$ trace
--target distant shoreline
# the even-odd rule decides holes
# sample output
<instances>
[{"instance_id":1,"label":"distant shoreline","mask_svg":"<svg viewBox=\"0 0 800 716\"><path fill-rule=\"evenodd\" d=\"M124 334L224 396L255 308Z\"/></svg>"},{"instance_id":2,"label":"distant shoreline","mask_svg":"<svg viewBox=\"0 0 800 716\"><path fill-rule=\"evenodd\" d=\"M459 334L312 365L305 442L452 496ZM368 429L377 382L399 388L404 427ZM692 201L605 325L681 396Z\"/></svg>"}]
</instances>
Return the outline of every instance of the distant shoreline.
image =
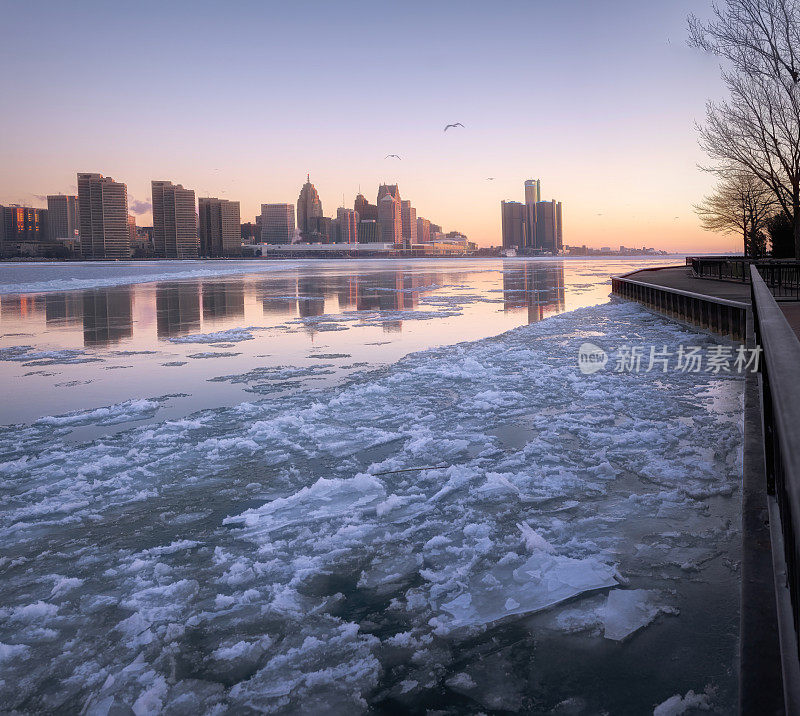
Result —
<instances>
[{"instance_id":1,"label":"distant shoreline","mask_svg":"<svg viewBox=\"0 0 800 716\"><path fill-rule=\"evenodd\" d=\"M603 254L552 256L516 256L512 257L496 256L460 256L456 255L422 256L349 255L327 256L268 256L246 257L173 259L151 257L116 260L99 259L89 260L80 258L72 259L50 259L38 257L9 257L0 259L0 267L4 264L85 264L90 265L140 263L160 263L181 264L189 262L211 263L281 261L345 261L366 259L388 261L429 260L502 260L506 261L529 260L575 260L616 259L623 260L639 258L657 259L662 258L684 257L691 254L679 252L666 254ZM710 255L718 256L722 254L700 254L694 251L691 255L698 256ZM731 254L732 259L737 255Z\"/></svg>"}]
</instances>

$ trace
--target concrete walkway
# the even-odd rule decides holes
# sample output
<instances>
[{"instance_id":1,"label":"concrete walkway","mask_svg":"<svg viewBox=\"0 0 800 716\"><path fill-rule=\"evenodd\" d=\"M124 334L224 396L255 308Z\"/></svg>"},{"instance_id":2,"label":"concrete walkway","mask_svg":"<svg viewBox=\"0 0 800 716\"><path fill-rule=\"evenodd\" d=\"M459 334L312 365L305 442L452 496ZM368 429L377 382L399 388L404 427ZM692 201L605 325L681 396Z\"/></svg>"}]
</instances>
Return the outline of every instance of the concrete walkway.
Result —
<instances>
[{"instance_id":1,"label":"concrete walkway","mask_svg":"<svg viewBox=\"0 0 800 716\"><path fill-rule=\"evenodd\" d=\"M642 270L626 275L628 279L679 290L725 299L750 303L750 288L749 283L741 283L712 279L698 278L691 276L691 269L686 266Z\"/></svg>"}]
</instances>

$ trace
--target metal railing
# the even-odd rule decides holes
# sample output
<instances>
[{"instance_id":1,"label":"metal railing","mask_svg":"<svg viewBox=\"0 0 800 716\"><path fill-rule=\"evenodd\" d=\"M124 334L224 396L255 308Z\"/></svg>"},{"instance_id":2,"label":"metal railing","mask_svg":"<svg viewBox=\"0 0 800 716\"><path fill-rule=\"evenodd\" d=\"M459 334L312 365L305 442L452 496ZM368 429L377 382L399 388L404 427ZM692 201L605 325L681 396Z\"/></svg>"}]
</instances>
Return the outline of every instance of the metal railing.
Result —
<instances>
[{"instance_id":1,"label":"metal railing","mask_svg":"<svg viewBox=\"0 0 800 716\"><path fill-rule=\"evenodd\" d=\"M794 260L734 258L720 257L713 258L701 257L687 257L687 265L691 267L693 274L699 278L714 279L750 283L750 267L754 265L774 297L800 300L800 262Z\"/></svg>"},{"instance_id":2,"label":"metal railing","mask_svg":"<svg viewBox=\"0 0 800 716\"><path fill-rule=\"evenodd\" d=\"M729 337L735 340L744 340L746 332L746 318L748 307L747 303L677 289L650 283L638 279L647 277L647 270L639 270L620 276L612 276L612 293L621 297L639 302L651 309L671 317Z\"/></svg>"},{"instance_id":3,"label":"metal railing","mask_svg":"<svg viewBox=\"0 0 800 716\"><path fill-rule=\"evenodd\" d=\"M797 656L800 643L800 342L775 300L768 284L761 276L762 267L754 265L750 267L753 322L756 342L764 351L759 367L766 484L769 500L770 523L783 681L787 713L800 713L800 661Z\"/></svg>"}]
</instances>

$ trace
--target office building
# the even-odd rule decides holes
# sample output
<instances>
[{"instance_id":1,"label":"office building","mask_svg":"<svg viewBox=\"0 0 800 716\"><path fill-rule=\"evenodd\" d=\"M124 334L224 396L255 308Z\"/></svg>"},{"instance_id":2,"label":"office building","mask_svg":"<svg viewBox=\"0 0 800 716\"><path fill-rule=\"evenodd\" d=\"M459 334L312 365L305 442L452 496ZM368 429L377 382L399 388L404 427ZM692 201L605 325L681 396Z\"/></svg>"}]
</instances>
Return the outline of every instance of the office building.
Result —
<instances>
[{"instance_id":1,"label":"office building","mask_svg":"<svg viewBox=\"0 0 800 716\"><path fill-rule=\"evenodd\" d=\"M551 201L540 201L535 204L535 214L532 231L529 240L530 247L538 250L556 253L562 248L563 235L561 225L561 202Z\"/></svg>"},{"instance_id":2,"label":"office building","mask_svg":"<svg viewBox=\"0 0 800 716\"><path fill-rule=\"evenodd\" d=\"M541 199L541 183L539 179L530 179L525 181L524 185L525 193L525 203L526 205L538 203Z\"/></svg>"},{"instance_id":3,"label":"office building","mask_svg":"<svg viewBox=\"0 0 800 716\"><path fill-rule=\"evenodd\" d=\"M130 239L128 229L127 185L96 173L80 173L77 175L79 224L82 258L87 259L130 259Z\"/></svg>"},{"instance_id":4,"label":"office building","mask_svg":"<svg viewBox=\"0 0 800 716\"><path fill-rule=\"evenodd\" d=\"M261 242L268 244L292 244L295 230L295 208L293 204L261 204Z\"/></svg>"},{"instance_id":5,"label":"office building","mask_svg":"<svg viewBox=\"0 0 800 716\"><path fill-rule=\"evenodd\" d=\"M3 240L7 243L32 242L47 241L48 235L47 210L13 205L7 205L2 208L2 228Z\"/></svg>"},{"instance_id":6,"label":"office building","mask_svg":"<svg viewBox=\"0 0 800 716\"><path fill-rule=\"evenodd\" d=\"M55 241L59 239L77 239L79 232L79 218L78 197L73 195L59 195L47 195L47 212L48 236L50 241Z\"/></svg>"},{"instance_id":7,"label":"office building","mask_svg":"<svg viewBox=\"0 0 800 716\"><path fill-rule=\"evenodd\" d=\"M194 191L164 180L155 180L151 182L152 192L154 243L155 255L162 258L175 259L184 259L197 258L199 254L199 245L197 227L197 217Z\"/></svg>"},{"instance_id":8,"label":"office building","mask_svg":"<svg viewBox=\"0 0 800 716\"><path fill-rule=\"evenodd\" d=\"M215 257L224 257L241 256L242 230L240 218L240 202L210 197L202 197L198 199L200 252L202 256Z\"/></svg>"},{"instance_id":9,"label":"office building","mask_svg":"<svg viewBox=\"0 0 800 716\"><path fill-rule=\"evenodd\" d=\"M355 210L343 208L338 208L336 221L339 235L339 242L344 243L357 243L358 239L358 234L357 229L359 221L358 213Z\"/></svg>"},{"instance_id":10,"label":"office building","mask_svg":"<svg viewBox=\"0 0 800 716\"><path fill-rule=\"evenodd\" d=\"M369 204L368 200L360 192L356 198L354 204L354 209L358 214L361 221L372 220L377 221L378 215L377 205Z\"/></svg>"},{"instance_id":11,"label":"office building","mask_svg":"<svg viewBox=\"0 0 800 716\"><path fill-rule=\"evenodd\" d=\"M318 218L323 216L322 204L316 189L310 181L310 176L307 174L307 181L301 189L297 204L297 226L302 240L307 241L311 240L313 219Z\"/></svg>"},{"instance_id":12,"label":"office building","mask_svg":"<svg viewBox=\"0 0 800 716\"><path fill-rule=\"evenodd\" d=\"M130 244L133 246L137 239L137 234L138 236L136 221L134 216L129 214L127 220L127 224Z\"/></svg>"},{"instance_id":13,"label":"office building","mask_svg":"<svg viewBox=\"0 0 800 716\"><path fill-rule=\"evenodd\" d=\"M319 216L309 218L307 237L306 240L310 243L328 243L332 242L333 226L334 221L331 217Z\"/></svg>"},{"instance_id":14,"label":"office building","mask_svg":"<svg viewBox=\"0 0 800 716\"><path fill-rule=\"evenodd\" d=\"M404 248L409 248L418 241L417 234L417 224L416 209L412 206L410 201L406 200L401 201L401 231Z\"/></svg>"},{"instance_id":15,"label":"office building","mask_svg":"<svg viewBox=\"0 0 800 716\"><path fill-rule=\"evenodd\" d=\"M261 231L260 228L260 215L257 222L246 222L241 224L241 243L250 244L260 242Z\"/></svg>"},{"instance_id":16,"label":"office building","mask_svg":"<svg viewBox=\"0 0 800 716\"><path fill-rule=\"evenodd\" d=\"M378 206L380 206L380 202L384 196L388 194L394 197L398 202L401 201L398 185L393 185L381 184L378 191L377 202Z\"/></svg>"},{"instance_id":17,"label":"office building","mask_svg":"<svg viewBox=\"0 0 800 716\"><path fill-rule=\"evenodd\" d=\"M502 245L504 249L522 249L527 245L526 224L526 205L519 202L509 201L501 201Z\"/></svg>"},{"instance_id":18,"label":"office building","mask_svg":"<svg viewBox=\"0 0 800 716\"><path fill-rule=\"evenodd\" d=\"M358 243L378 243L382 241L382 235L380 223L377 220L369 219L367 220L359 220L357 231Z\"/></svg>"},{"instance_id":19,"label":"office building","mask_svg":"<svg viewBox=\"0 0 800 716\"><path fill-rule=\"evenodd\" d=\"M429 243L431 239L431 232L430 230L431 224L429 220L420 216L416 221L417 227L417 243Z\"/></svg>"},{"instance_id":20,"label":"office building","mask_svg":"<svg viewBox=\"0 0 800 716\"><path fill-rule=\"evenodd\" d=\"M402 245L402 233L401 202L391 192L385 192L378 203L378 215L383 243L392 243L396 245Z\"/></svg>"}]
</instances>

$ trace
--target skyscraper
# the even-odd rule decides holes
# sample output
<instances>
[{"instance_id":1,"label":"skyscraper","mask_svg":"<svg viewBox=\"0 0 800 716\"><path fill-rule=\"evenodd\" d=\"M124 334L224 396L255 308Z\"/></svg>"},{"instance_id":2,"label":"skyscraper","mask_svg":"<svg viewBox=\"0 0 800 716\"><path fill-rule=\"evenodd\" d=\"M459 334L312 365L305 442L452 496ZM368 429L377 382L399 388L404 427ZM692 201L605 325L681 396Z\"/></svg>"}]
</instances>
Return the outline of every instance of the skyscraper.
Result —
<instances>
[{"instance_id":1,"label":"skyscraper","mask_svg":"<svg viewBox=\"0 0 800 716\"><path fill-rule=\"evenodd\" d=\"M396 245L402 245L402 233L401 202L390 193L386 191L378 203L378 214L381 231L381 241L385 243L392 243Z\"/></svg>"},{"instance_id":2,"label":"skyscraper","mask_svg":"<svg viewBox=\"0 0 800 716\"><path fill-rule=\"evenodd\" d=\"M411 202L404 199L401 203L401 223L402 227L401 231L404 247L410 249L412 244L417 243L417 226L416 209L412 207Z\"/></svg>"},{"instance_id":3,"label":"skyscraper","mask_svg":"<svg viewBox=\"0 0 800 716\"><path fill-rule=\"evenodd\" d=\"M3 208L3 224L2 231L6 242L36 242L48 239L47 220L47 210L13 205L8 205Z\"/></svg>"},{"instance_id":4,"label":"skyscraper","mask_svg":"<svg viewBox=\"0 0 800 716\"><path fill-rule=\"evenodd\" d=\"M127 191L126 185L97 173L79 173L77 176L79 221L81 252L84 259L128 259L130 255L130 245L127 221L128 214Z\"/></svg>"},{"instance_id":5,"label":"skyscraper","mask_svg":"<svg viewBox=\"0 0 800 716\"><path fill-rule=\"evenodd\" d=\"M431 239L431 224L429 220L420 216L416 221L417 227L417 242L422 243L429 243Z\"/></svg>"},{"instance_id":6,"label":"skyscraper","mask_svg":"<svg viewBox=\"0 0 800 716\"><path fill-rule=\"evenodd\" d=\"M127 220L129 239L131 246L133 246L137 239L137 230L136 221L134 216L129 214Z\"/></svg>"},{"instance_id":7,"label":"skyscraper","mask_svg":"<svg viewBox=\"0 0 800 716\"><path fill-rule=\"evenodd\" d=\"M526 210L526 206L520 202L508 201L501 201L502 239L502 244L504 249L522 249L527 245L526 236L526 223L525 218Z\"/></svg>"},{"instance_id":8,"label":"skyscraper","mask_svg":"<svg viewBox=\"0 0 800 716\"><path fill-rule=\"evenodd\" d=\"M261 224L262 228L261 239L262 243L271 244L292 244L295 228L295 208L293 204L261 204Z\"/></svg>"},{"instance_id":9,"label":"skyscraper","mask_svg":"<svg viewBox=\"0 0 800 716\"><path fill-rule=\"evenodd\" d=\"M358 213L355 210L343 208L337 208L337 221L339 236L339 241L343 243L356 243L358 240L357 230L359 219Z\"/></svg>"},{"instance_id":10,"label":"skyscraper","mask_svg":"<svg viewBox=\"0 0 800 716\"><path fill-rule=\"evenodd\" d=\"M164 180L155 180L151 182L152 192L154 241L155 256L164 258L175 259L197 258L199 246L194 191Z\"/></svg>"},{"instance_id":11,"label":"skyscraper","mask_svg":"<svg viewBox=\"0 0 800 716\"><path fill-rule=\"evenodd\" d=\"M385 195L389 194L395 198L398 202L401 201L398 185L393 185L381 184L378 191L377 202L380 206L380 201Z\"/></svg>"},{"instance_id":12,"label":"skyscraper","mask_svg":"<svg viewBox=\"0 0 800 716\"><path fill-rule=\"evenodd\" d=\"M354 209L359 215L361 221L373 220L377 222L377 205L369 204L368 200L360 192L356 197L354 204Z\"/></svg>"},{"instance_id":13,"label":"skyscraper","mask_svg":"<svg viewBox=\"0 0 800 716\"><path fill-rule=\"evenodd\" d=\"M361 220L358 224L358 243L370 243L381 242L382 238L381 230L381 226L378 221L369 219L371 220Z\"/></svg>"},{"instance_id":14,"label":"skyscraper","mask_svg":"<svg viewBox=\"0 0 800 716\"><path fill-rule=\"evenodd\" d=\"M540 250L554 252L558 252L558 228L560 212L560 204L554 201L541 201L535 204L536 216L534 234L530 242L531 246Z\"/></svg>"},{"instance_id":15,"label":"skyscraper","mask_svg":"<svg viewBox=\"0 0 800 716\"><path fill-rule=\"evenodd\" d=\"M322 204L316 189L310 181L310 176L307 174L307 181L301 189L297 204L297 226L303 240L310 240L310 235L312 231L312 223L311 219L323 216Z\"/></svg>"},{"instance_id":16,"label":"skyscraper","mask_svg":"<svg viewBox=\"0 0 800 716\"><path fill-rule=\"evenodd\" d=\"M203 197L198 199L200 252L202 256L216 257L231 256L241 256L241 231L240 208L239 202L209 197Z\"/></svg>"},{"instance_id":17,"label":"skyscraper","mask_svg":"<svg viewBox=\"0 0 800 716\"><path fill-rule=\"evenodd\" d=\"M47 195L48 210L48 234L51 241L59 239L75 239L79 229L79 220L78 197L73 195Z\"/></svg>"},{"instance_id":18,"label":"skyscraper","mask_svg":"<svg viewBox=\"0 0 800 716\"><path fill-rule=\"evenodd\" d=\"M526 209L525 217L526 227L526 242L524 246L520 246L519 249L528 248L539 248L536 244L537 205L541 200L541 184L539 179L529 179L524 182L524 201Z\"/></svg>"},{"instance_id":19,"label":"skyscraper","mask_svg":"<svg viewBox=\"0 0 800 716\"><path fill-rule=\"evenodd\" d=\"M539 179L530 179L525 181L524 185L525 189L525 204L534 204L541 201L541 187Z\"/></svg>"}]
</instances>

